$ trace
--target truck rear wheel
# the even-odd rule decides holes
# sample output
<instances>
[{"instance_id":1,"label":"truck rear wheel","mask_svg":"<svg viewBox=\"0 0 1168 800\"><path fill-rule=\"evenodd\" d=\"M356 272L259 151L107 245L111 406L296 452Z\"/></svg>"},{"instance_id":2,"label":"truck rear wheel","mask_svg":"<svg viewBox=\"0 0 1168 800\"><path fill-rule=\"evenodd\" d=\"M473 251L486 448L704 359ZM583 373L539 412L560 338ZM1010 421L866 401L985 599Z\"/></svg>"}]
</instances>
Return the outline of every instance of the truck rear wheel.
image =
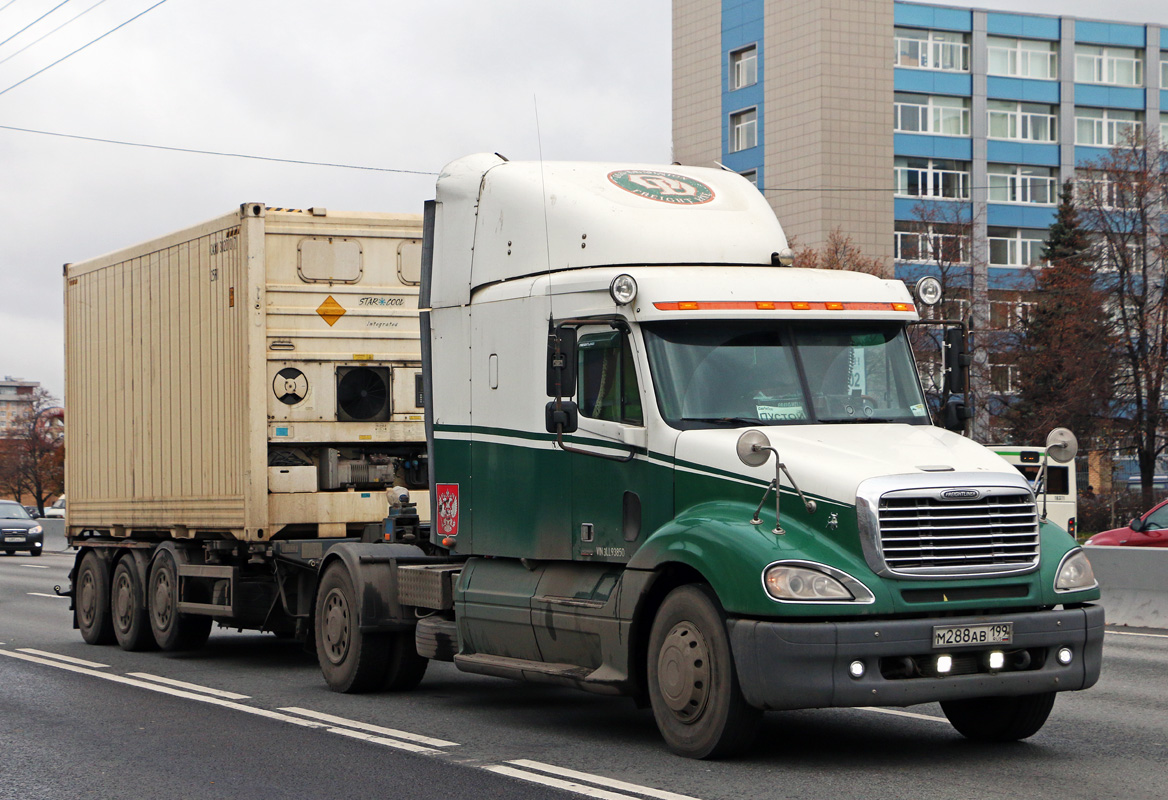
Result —
<instances>
[{"instance_id":1,"label":"truck rear wheel","mask_svg":"<svg viewBox=\"0 0 1168 800\"><path fill-rule=\"evenodd\" d=\"M75 617L84 641L92 645L101 645L114 643L115 639L110 610L110 583L108 563L91 550L83 557L77 574L75 590Z\"/></svg>"},{"instance_id":2,"label":"truck rear wheel","mask_svg":"<svg viewBox=\"0 0 1168 800\"><path fill-rule=\"evenodd\" d=\"M384 633L365 633L360 630L357 615L358 601L351 578L346 567L338 561L327 568L318 588L315 615L315 629L316 649L323 676L331 689L338 692L355 693L370 691L384 684L390 659L391 643L389 635Z\"/></svg>"},{"instance_id":3,"label":"truck rear wheel","mask_svg":"<svg viewBox=\"0 0 1168 800\"><path fill-rule=\"evenodd\" d=\"M179 585L176 562L173 553L167 549L161 549L154 558L149 571L148 588L150 626L155 640L160 649L166 652L199 649L205 644L210 632L212 621L209 616L183 614L178 611L179 595Z\"/></svg>"},{"instance_id":4,"label":"truck rear wheel","mask_svg":"<svg viewBox=\"0 0 1168 800\"><path fill-rule=\"evenodd\" d=\"M1025 739L1037 733L1043 726L1053 708L1056 692L1016 697L1002 697L947 701L940 702L942 710L955 729L964 736L972 740L1001 742Z\"/></svg>"},{"instance_id":5,"label":"truck rear wheel","mask_svg":"<svg viewBox=\"0 0 1168 800\"><path fill-rule=\"evenodd\" d=\"M128 555L119 561L113 572L111 594L111 612L114 634L121 648L128 651L135 651L147 649L155 644L145 604L145 597L142 583L132 557Z\"/></svg>"},{"instance_id":6,"label":"truck rear wheel","mask_svg":"<svg viewBox=\"0 0 1168 800\"><path fill-rule=\"evenodd\" d=\"M648 651L648 686L651 704L658 727L667 744L675 753L692 758L709 758L729 755L745 748L754 740L763 712L746 703L739 686L726 631L724 612L711 590L704 586L690 585L674 589L663 602L652 625Z\"/></svg>"}]
</instances>

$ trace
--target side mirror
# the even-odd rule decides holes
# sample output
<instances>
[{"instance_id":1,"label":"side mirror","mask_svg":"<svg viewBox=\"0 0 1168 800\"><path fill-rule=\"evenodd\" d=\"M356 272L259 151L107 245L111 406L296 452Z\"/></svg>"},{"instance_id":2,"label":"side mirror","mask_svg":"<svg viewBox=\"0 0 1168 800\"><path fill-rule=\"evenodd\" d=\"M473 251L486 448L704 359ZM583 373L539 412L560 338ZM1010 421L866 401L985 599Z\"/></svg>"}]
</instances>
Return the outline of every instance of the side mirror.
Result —
<instances>
[{"instance_id":1,"label":"side mirror","mask_svg":"<svg viewBox=\"0 0 1168 800\"><path fill-rule=\"evenodd\" d=\"M972 358L967 352L964 332L961 327L949 327L945 329L944 340L945 387L949 394L956 395L965 393L965 370L972 362Z\"/></svg>"},{"instance_id":2,"label":"side mirror","mask_svg":"<svg viewBox=\"0 0 1168 800\"><path fill-rule=\"evenodd\" d=\"M576 390L577 334L576 329L560 326L549 331L547 364L546 392L548 397L560 398L573 396Z\"/></svg>"},{"instance_id":3,"label":"side mirror","mask_svg":"<svg viewBox=\"0 0 1168 800\"><path fill-rule=\"evenodd\" d=\"M567 400L560 400L560 408L556 408L557 403L553 401L546 404L545 409L545 422L547 433L574 433L578 427L578 407L574 402Z\"/></svg>"},{"instance_id":4,"label":"side mirror","mask_svg":"<svg viewBox=\"0 0 1168 800\"><path fill-rule=\"evenodd\" d=\"M1077 439L1071 431L1065 428L1054 428L1048 435L1046 443L1048 457L1058 463L1068 463L1073 461L1078 451Z\"/></svg>"},{"instance_id":5,"label":"side mirror","mask_svg":"<svg viewBox=\"0 0 1168 800\"><path fill-rule=\"evenodd\" d=\"M1133 531L1138 532L1142 532L1144 529L1144 521L1138 518L1134 518L1130 521L1129 526Z\"/></svg>"},{"instance_id":6,"label":"side mirror","mask_svg":"<svg viewBox=\"0 0 1168 800\"><path fill-rule=\"evenodd\" d=\"M959 433L964 431L966 421L973 416L973 410L965 404L963 396L957 395L951 395L944 409L944 426L947 430Z\"/></svg>"}]
</instances>

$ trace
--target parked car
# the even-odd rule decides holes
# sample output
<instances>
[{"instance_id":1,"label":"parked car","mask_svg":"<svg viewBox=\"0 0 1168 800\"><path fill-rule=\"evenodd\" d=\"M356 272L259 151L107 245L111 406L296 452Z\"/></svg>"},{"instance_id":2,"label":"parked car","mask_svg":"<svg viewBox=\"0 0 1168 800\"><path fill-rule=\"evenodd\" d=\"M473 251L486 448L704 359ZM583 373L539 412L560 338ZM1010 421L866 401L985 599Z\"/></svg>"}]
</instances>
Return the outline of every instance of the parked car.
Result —
<instances>
[{"instance_id":1,"label":"parked car","mask_svg":"<svg viewBox=\"0 0 1168 800\"><path fill-rule=\"evenodd\" d=\"M37 506L29 505L23 505L25 509L34 520L43 516L39 510Z\"/></svg>"},{"instance_id":2,"label":"parked car","mask_svg":"<svg viewBox=\"0 0 1168 800\"><path fill-rule=\"evenodd\" d=\"M1101 532L1091 537L1084 544L1088 546L1123 546L1168 547L1168 500L1165 500L1138 518L1134 519L1125 527Z\"/></svg>"},{"instance_id":3,"label":"parked car","mask_svg":"<svg viewBox=\"0 0 1168 800\"><path fill-rule=\"evenodd\" d=\"M28 551L31 555L38 556L42 553L44 536L42 526L32 518L21 504L11 501L0 501L0 548L8 555L13 555L18 551Z\"/></svg>"},{"instance_id":4,"label":"parked car","mask_svg":"<svg viewBox=\"0 0 1168 800\"><path fill-rule=\"evenodd\" d=\"M52 505L45 509L45 518L65 518L66 496L62 494Z\"/></svg>"}]
</instances>

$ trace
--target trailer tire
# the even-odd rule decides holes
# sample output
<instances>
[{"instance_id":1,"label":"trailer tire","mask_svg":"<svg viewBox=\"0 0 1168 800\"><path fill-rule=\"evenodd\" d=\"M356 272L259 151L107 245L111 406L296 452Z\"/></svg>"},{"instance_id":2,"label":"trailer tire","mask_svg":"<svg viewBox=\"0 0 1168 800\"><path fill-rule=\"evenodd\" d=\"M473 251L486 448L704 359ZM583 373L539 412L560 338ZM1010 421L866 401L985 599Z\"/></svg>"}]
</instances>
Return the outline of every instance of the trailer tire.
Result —
<instances>
[{"instance_id":1,"label":"trailer tire","mask_svg":"<svg viewBox=\"0 0 1168 800\"><path fill-rule=\"evenodd\" d=\"M410 630L397 633L391 635L390 650L387 668L384 677L383 688L392 691L406 691L414 689L422 681L430 660L418 654L415 641L415 631Z\"/></svg>"},{"instance_id":2,"label":"trailer tire","mask_svg":"<svg viewBox=\"0 0 1168 800\"><path fill-rule=\"evenodd\" d=\"M75 614L77 625L85 642L92 645L101 645L112 644L115 640L110 608L110 579L108 562L91 550L82 559L77 575L75 591Z\"/></svg>"},{"instance_id":3,"label":"trailer tire","mask_svg":"<svg viewBox=\"0 0 1168 800\"><path fill-rule=\"evenodd\" d=\"M317 655L323 676L332 690L345 693L357 693L370 691L386 684L393 649L390 634L361 632L358 617L358 599L348 570L342 562L335 562L326 568L318 588L315 612L315 638Z\"/></svg>"},{"instance_id":4,"label":"trailer tire","mask_svg":"<svg viewBox=\"0 0 1168 800\"><path fill-rule=\"evenodd\" d=\"M1032 736L1043 727L1052 709L1056 696L1055 692L1013 697L978 698L940 702L942 710L955 729L965 737L976 741L997 742L1017 741Z\"/></svg>"},{"instance_id":5,"label":"trailer tire","mask_svg":"<svg viewBox=\"0 0 1168 800\"><path fill-rule=\"evenodd\" d=\"M170 652L199 649L207 642L213 620L208 616L186 614L178 612L179 594L178 570L174 554L168 549L163 548L158 550L150 566L147 597L150 627L158 647L165 652Z\"/></svg>"},{"instance_id":6,"label":"trailer tire","mask_svg":"<svg viewBox=\"0 0 1168 800\"><path fill-rule=\"evenodd\" d=\"M693 758L711 758L731 755L744 749L754 741L763 713L746 702L740 689L726 630L724 611L710 589L703 585L685 585L675 589L667 595L656 615L650 633L647 670L650 701L658 727L668 746L677 754Z\"/></svg>"},{"instance_id":7,"label":"trailer tire","mask_svg":"<svg viewBox=\"0 0 1168 800\"><path fill-rule=\"evenodd\" d=\"M119 560L113 572L111 583L111 616L114 634L120 647L127 651L138 651L152 648L155 644L145 603L144 588L132 555L127 555Z\"/></svg>"}]
</instances>

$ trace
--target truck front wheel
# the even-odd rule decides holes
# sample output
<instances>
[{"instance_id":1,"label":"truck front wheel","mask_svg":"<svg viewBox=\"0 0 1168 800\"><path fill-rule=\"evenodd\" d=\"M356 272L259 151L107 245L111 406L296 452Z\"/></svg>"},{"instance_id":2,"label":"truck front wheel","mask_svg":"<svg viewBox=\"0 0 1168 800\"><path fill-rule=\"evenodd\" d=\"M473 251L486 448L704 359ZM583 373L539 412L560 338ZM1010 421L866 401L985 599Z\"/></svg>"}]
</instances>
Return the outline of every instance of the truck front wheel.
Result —
<instances>
[{"instance_id":1,"label":"truck front wheel","mask_svg":"<svg viewBox=\"0 0 1168 800\"><path fill-rule=\"evenodd\" d=\"M981 698L940 702L941 708L953 727L964 736L972 740L1001 742L1025 739L1037 733L1043 726L1053 708L1056 692L1014 697Z\"/></svg>"},{"instance_id":2,"label":"truck front wheel","mask_svg":"<svg viewBox=\"0 0 1168 800\"><path fill-rule=\"evenodd\" d=\"M657 614L650 632L647 669L650 700L658 727L669 747L677 754L693 758L706 758L730 755L747 747L754 739L762 718L762 712L746 703L739 686L726 631L724 612L710 589L699 584L676 588L666 597Z\"/></svg>"},{"instance_id":3,"label":"truck front wheel","mask_svg":"<svg viewBox=\"0 0 1168 800\"><path fill-rule=\"evenodd\" d=\"M379 687L384 681L389 664L391 642L388 634L361 632L357 615L357 599L352 580L345 565L337 562L327 568L319 585L315 613L315 635L318 658L323 675L330 688L337 692L354 693L368 691Z\"/></svg>"},{"instance_id":4,"label":"truck front wheel","mask_svg":"<svg viewBox=\"0 0 1168 800\"><path fill-rule=\"evenodd\" d=\"M77 574L75 592L75 613L78 626L85 642L92 645L112 644L115 639L110 610L110 580L108 563L91 550L83 557Z\"/></svg>"}]
</instances>

